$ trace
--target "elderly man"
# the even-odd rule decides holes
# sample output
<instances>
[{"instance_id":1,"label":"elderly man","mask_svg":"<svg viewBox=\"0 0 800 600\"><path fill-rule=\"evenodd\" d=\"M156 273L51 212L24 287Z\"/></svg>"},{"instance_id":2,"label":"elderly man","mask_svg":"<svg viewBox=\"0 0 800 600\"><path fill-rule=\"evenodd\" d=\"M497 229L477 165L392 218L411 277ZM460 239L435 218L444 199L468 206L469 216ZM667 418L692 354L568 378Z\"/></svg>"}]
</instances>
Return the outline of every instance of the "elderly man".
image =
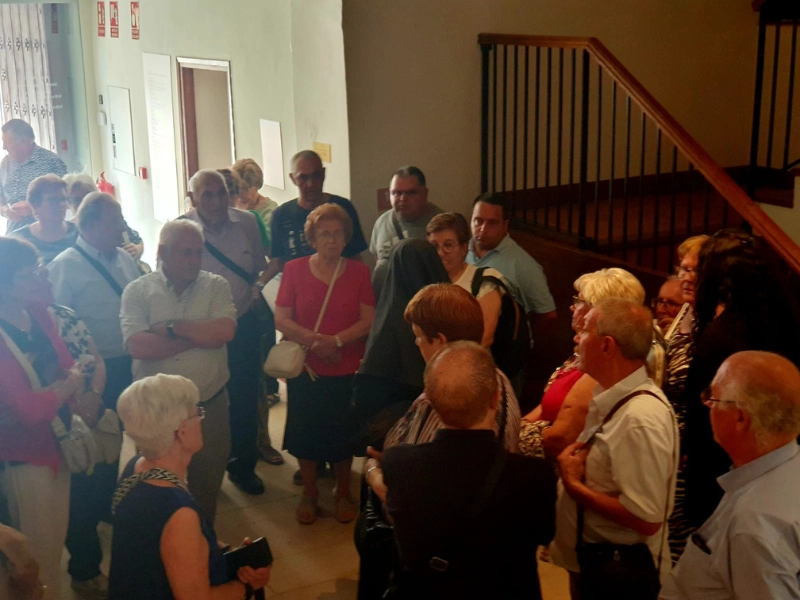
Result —
<instances>
[{"instance_id":1,"label":"elderly man","mask_svg":"<svg viewBox=\"0 0 800 600\"><path fill-rule=\"evenodd\" d=\"M20 119L11 119L1 126L3 148L8 154L0 163L0 215L7 219L7 233L20 229L34 222L31 207L25 202L29 184L37 177L48 174L54 174L60 177L66 174L66 167L63 161L53 152L46 150L35 144L35 136L32 127L26 122Z\"/></svg>"},{"instance_id":2,"label":"elderly man","mask_svg":"<svg viewBox=\"0 0 800 600\"><path fill-rule=\"evenodd\" d=\"M325 169L319 156L311 150L304 150L292 156L290 178L298 189L298 198L283 204L274 211L271 222L271 248L269 265L263 281L268 282L282 271L284 264L292 259L311 255L315 252L305 239L304 228L306 220L311 211L325 203L334 203L345 209L353 224L353 235L343 251L343 257L354 258L367 248L357 212L349 200L339 196L323 192Z\"/></svg>"},{"instance_id":3,"label":"elderly man","mask_svg":"<svg viewBox=\"0 0 800 600\"><path fill-rule=\"evenodd\" d=\"M776 354L757 351L735 353L721 365L703 401L709 409L714 439L731 458L733 469L717 479L725 494L715 512L695 533L661 593L663 600L704 598L710 600L735 599L800 598L800 506L796 500L800 477L800 450L796 442L800 431L800 371L790 361Z\"/></svg>"},{"instance_id":4,"label":"elderly man","mask_svg":"<svg viewBox=\"0 0 800 600\"><path fill-rule=\"evenodd\" d=\"M425 390L428 399L445 425L428 444L394 446L385 452L383 466L387 489L387 509L394 522L401 567L395 571L395 584L402 598L541 598L536 568L537 545L549 543L554 531L555 475L550 465L541 460L508 453L494 434L500 397L495 367L491 354L477 343L461 341L446 345L432 357L425 370Z\"/></svg>"},{"instance_id":5,"label":"elderly man","mask_svg":"<svg viewBox=\"0 0 800 600\"><path fill-rule=\"evenodd\" d=\"M655 598L659 588L659 574L667 575L671 564L667 538L667 520L672 508L678 461L678 432L671 406L663 394L647 375L645 364L652 342L652 317L649 310L630 300L610 298L597 303L577 330L576 338L579 369L597 380L584 428L576 443L567 447L559 456L561 479L557 509L557 535L551 547L552 562L570 571L570 586L573 599L636 598L642 600ZM576 541L582 546L581 559L576 554Z\"/></svg>"},{"instance_id":6,"label":"elderly man","mask_svg":"<svg viewBox=\"0 0 800 600\"><path fill-rule=\"evenodd\" d=\"M392 209L384 213L378 218L372 231L370 251L377 259L376 269L382 268L388 259L391 250L401 239L426 239L426 228L431 219L442 212L440 208L428 201L428 190L423 172L415 166L403 166L393 174L390 184L389 193Z\"/></svg>"},{"instance_id":7,"label":"elderly man","mask_svg":"<svg viewBox=\"0 0 800 600\"><path fill-rule=\"evenodd\" d=\"M651 301L651 306L653 310L654 320L663 333L666 333L672 323L679 312L684 303L682 291L682 281L677 277L673 276L664 281L659 291L658 296Z\"/></svg>"},{"instance_id":8,"label":"elderly man","mask_svg":"<svg viewBox=\"0 0 800 600\"><path fill-rule=\"evenodd\" d=\"M131 358L124 347L119 316L123 289L140 275L136 263L127 252L119 248L125 228L120 206L110 195L96 192L88 195L79 208L76 219L80 235L75 245L58 255L48 266L55 302L73 309L86 324L105 363L106 383L103 389L92 389L88 393L101 394L103 405L115 411L118 397L132 382ZM101 571L102 552L97 530L98 521L106 517L117 480L118 464L98 463L91 474L73 474L72 478L69 527L67 545L70 555L69 569L73 588L82 593L98 595L98 589L107 591L107 581Z\"/></svg>"},{"instance_id":9,"label":"elderly man","mask_svg":"<svg viewBox=\"0 0 800 600\"><path fill-rule=\"evenodd\" d=\"M262 368L258 350L262 331L257 312L259 302L263 303L260 292L264 285L258 279L267 266L256 218L249 212L230 207L228 194L224 178L216 170L200 170L190 180L188 193L193 209L184 217L199 224L203 230L205 240L201 269L224 277L229 282L237 314L237 326L235 338L228 344L228 361L230 376L227 388L230 399L230 421L232 452L227 468L230 480L244 492L255 495L263 494L265 490L262 480L254 473L258 458L257 438L258 432L258 401Z\"/></svg>"},{"instance_id":10,"label":"elderly man","mask_svg":"<svg viewBox=\"0 0 800 600\"><path fill-rule=\"evenodd\" d=\"M168 223L161 229L158 253L161 269L140 278L128 286L123 293L121 312L123 339L133 359L133 375L136 380L159 373L182 375L195 383L200 390L202 406L206 416L202 423L204 447L193 456L188 475L189 488L200 507L202 516L213 525L218 494L230 454L230 426L226 385L229 375L226 344L234 338L236 326L236 308L233 302L230 284L221 276L200 270L204 249L202 228L191 220L183 219Z\"/></svg>"}]
</instances>

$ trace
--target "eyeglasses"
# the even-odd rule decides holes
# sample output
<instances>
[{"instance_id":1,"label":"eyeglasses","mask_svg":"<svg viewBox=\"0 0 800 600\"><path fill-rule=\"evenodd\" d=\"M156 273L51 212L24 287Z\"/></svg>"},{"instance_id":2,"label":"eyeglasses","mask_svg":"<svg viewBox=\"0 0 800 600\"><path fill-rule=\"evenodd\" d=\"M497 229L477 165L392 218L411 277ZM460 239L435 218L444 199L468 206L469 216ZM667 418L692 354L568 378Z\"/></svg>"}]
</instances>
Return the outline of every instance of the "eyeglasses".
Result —
<instances>
[{"instance_id":1,"label":"eyeglasses","mask_svg":"<svg viewBox=\"0 0 800 600\"><path fill-rule=\"evenodd\" d=\"M205 418L206 414L205 408L201 406L197 406L197 414L191 416L181 421L180 425L195 418L202 420Z\"/></svg>"},{"instance_id":2,"label":"eyeglasses","mask_svg":"<svg viewBox=\"0 0 800 600\"><path fill-rule=\"evenodd\" d=\"M572 298L572 304L575 308L579 308L581 306L585 305L591 307L591 303L581 298L577 295L573 295Z\"/></svg>"},{"instance_id":3,"label":"eyeglasses","mask_svg":"<svg viewBox=\"0 0 800 600\"><path fill-rule=\"evenodd\" d=\"M650 304L651 308L655 310L659 306L663 306L678 309L682 307L683 303L676 302L672 300L664 298L659 297L652 299Z\"/></svg>"},{"instance_id":4,"label":"eyeglasses","mask_svg":"<svg viewBox=\"0 0 800 600\"><path fill-rule=\"evenodd\" d=\"M437 251L441 250L444 254L449 254L455 251L459 247L463 245L463 244L456 243L451 241L448 241L438 246L435 242L430 242L431 246L433 246Z\"/></svg>"},{"instance_id":5,"label":"eyeglasses","mask_svg":"<svg viewBox=\"0 0 800 600\"><path fill-rule=\"evenodd\" d=\"M716 404L724 404L728 403L735 404L735 401L731 400L726 400L713 397L710 388L706 388L700 395L701 401L704 405L710 408Z\"/></svg>"},{"instance_id":6,"label":"eyeglasses","mask_svg":"<svg viewBox=\"0 0 800 600\"><path fill-rule=\"evenodd\" d=\"M589 330L584 328L578 327L576 327L575 330L578 335L585 333L588 334L592 334L600 336L604 335L599 332L600 331L593 330Z\"/></svg>"},{"instance_id":7,"label":"eyeglasses","mask_svg":"<svg viewBox=\"0 0 800 600\"><path fill-rule=\"evenodd\" d=\"M345 231L339 229L332 232L330 231L321 231L316 234L316 238L321 241L324 240L326 241L331 240L341 240L345 239Z\"/></svg>"}]
</instances>

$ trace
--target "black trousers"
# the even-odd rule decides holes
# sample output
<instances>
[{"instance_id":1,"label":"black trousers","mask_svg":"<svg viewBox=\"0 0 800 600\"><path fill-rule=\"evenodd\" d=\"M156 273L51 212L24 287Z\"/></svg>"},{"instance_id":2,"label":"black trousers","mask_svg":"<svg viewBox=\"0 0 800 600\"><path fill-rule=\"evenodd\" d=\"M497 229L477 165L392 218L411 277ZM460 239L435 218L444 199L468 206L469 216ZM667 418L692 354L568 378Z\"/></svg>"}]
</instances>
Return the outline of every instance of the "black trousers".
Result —
<instances>
[{"instance_id":1,"label":"black trousers","mask_svg":"<svg viewBox=\"0 0 800 600\"><path fill-rule=\"evenodd\" d=\"M227 470L242 475L254 472L258 457L257 444L258 422L258 403L262 368L260 347L262 328L255 311L250 310L238 319L236 335L228 344L228 362L230 373L230 379L227 385L230 401L231 455Z\"/></svg>"},{"instance_id":2,"label":"black trousers","mask_svg":"<svg viewBox=\"0 0 800 600\"><path fill-rule=\"evenodd\" d=\"M76 581L87 581L101 574L100 565L103 557L97 527L101 520L110 521L111 500L116 487L119 463L100 463L95 466L91 475L85 473L73 474L71 478L69 526L66 541L66 546L70 554L68 572ZM125 356L105 359L107 378L103 396L104 407L115 410L119 395L132 383L131 356Z\"/></svg>"}]
</instances>

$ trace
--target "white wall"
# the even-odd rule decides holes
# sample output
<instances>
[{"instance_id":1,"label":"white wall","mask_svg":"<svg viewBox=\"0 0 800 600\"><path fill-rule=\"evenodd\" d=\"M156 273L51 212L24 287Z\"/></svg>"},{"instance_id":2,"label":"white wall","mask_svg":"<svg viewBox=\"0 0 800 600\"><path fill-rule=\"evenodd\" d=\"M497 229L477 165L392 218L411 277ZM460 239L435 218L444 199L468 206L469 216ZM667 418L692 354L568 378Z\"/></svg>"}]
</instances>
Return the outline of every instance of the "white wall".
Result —
<instances>
[{"instance_id":1,"label":"white wall","mask_svg":"<svg viewBox=\"0 0 800 600\"><path fill-rule=\"evenodd\" d=\"M142 0L140 4L141 40L131 40L129 1L120 1L120 39L96 37L96 1L80 0L92 131L97 149L94 164L95 171L103 170L116 187L126 218L145 238L146 259L153 261L158 231L162 224L153 218L151 183L113 170L109 131L94 124L97 94L107 94L107 85L130 88L136 165L150 167L141 55L146 52L173 56L174 108L176 130L180 125L174 58L178 56L230 61L236 158L250 157L261 163L259 118L281 121L285 172L292 154L306 147L313 136L333 145L334 162L327 167L331 191L348 194L349 167L341 21L341 0L240 0L234 4L210 0ZM261 191L280 203L296 197L294 186L286 175L285 190L266 188ZM322 66L304 73L300 81L295 81L296 70L317 63ZM180 162L180 131L175 131L175 142ZM295 97L302 97L299 105L295 107ZM178 165L182 183L182 165Z\"/></svg>"},{"instance_id":2,"label":"white wall","mask_svg":"<svg viewBox=\"0 0 800 600\"><path fill-rule=\"evenodd\" d=\"M230 108L228 98L228 74L222 71L194 69L195 106L196 116L198 159L199 169L211 169L226 165L231 162Z\"/></svg>"},{"instance_id":3,"label":"white wall","mask_svg":"<svg viewBox=\"0 0 800 600\"><path fill-rule=\"evenodd\" d=\"M376 219L376 189L388 186L391 172L403 164L415 164L428 175L431 200L446 209L466 211L479 190L481 57L476 37L480 32L588 36L598 37L715 158L727 166L747 164L757 37L757 15L746 2L635 0L557 0L385 0L381 1L353 0L345 3L343 14L351 153L352 193L367 228Z\"/></svg>"},{"instance_id":4,"label":"white wall","mask_svg":"<svg viewBox=\"0 0 800 600\"><path fill-rule=\"evenodd\" d=\"M794 191L794 208L788 208L764 204L760 204L761 208L791 237L793 241L800 245L800 177L796 177Z\"/></svg>"}]
</instances>

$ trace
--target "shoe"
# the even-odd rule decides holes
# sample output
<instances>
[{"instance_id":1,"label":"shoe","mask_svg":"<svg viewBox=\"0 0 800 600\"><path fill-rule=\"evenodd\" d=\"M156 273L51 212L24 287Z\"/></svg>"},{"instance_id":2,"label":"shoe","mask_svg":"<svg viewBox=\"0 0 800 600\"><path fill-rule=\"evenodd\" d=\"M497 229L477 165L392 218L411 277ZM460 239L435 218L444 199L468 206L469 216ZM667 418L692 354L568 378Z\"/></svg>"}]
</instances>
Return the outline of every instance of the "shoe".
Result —
<instances>
[{"instance_id":1,"label":"shoe","mask_svg":"<svg viewBox=\"0 0 800 600\"><path fill-rule=\"evenodd\" d=\"M296 517L299 523L308 525L314 523L317 517L319 510L316 497L302 496L301 501L296 510Z\"/></svg>"},{"instance_id":2,"label":"shoe","mask_svg":"<svg viewBox=\"0 0 800 600\"><path fill-rule=\"evenodd\" d=\"M351 522L356 518L358 511L355 503L349 496L336 496L335 515L338 522L343 523L347 523Z\"/></svg>"},{"instance_id":3,"label":"shoe","mask_svg":"<svg viewBox=\"0 0 800 600\"><path fill-rule=\"evenodd\" d=\"M274 406L280 403L280 395L277 393L273 394L269 394L265 396L267 397L265 398L267 406L270 407Z\"/></svg>"},{"instance_id":4,"label":"shoe","mask_svg":"<svg viewBox=\"0 0 800 600\"><path fill-rule=\"evenodd\" d=\"M80 596L89 600L107 600L109 596L108 579L105 575L101 574L92 579L85 581L77 581L73 579L71 585L72 589Z\"/></svg>"},{"instance_id":5,"label":"shoe","mask_svg":"<svg viewBox=\"0 0 800 600\"><path fill-rule=\"evenodd\" d=\"M259 449L259 453L261 457L267 464L274 465L278 466L284 464L285 461L283 456L278 450L271 446L267 446L269 447Z\"/></svg>"},{"instance_id":6,"label":"shoe","mask_svg":"<svg viewBox=\"0 0 800 600\"><path fill-rule=\"evenodd\" d=\"M228 470L228 476L231 482L237 487L244 492L251 495L261 495L266 491L263 483L259 477L253 472L245 474L238 474Z\"/></svg>"}]
</instances>

